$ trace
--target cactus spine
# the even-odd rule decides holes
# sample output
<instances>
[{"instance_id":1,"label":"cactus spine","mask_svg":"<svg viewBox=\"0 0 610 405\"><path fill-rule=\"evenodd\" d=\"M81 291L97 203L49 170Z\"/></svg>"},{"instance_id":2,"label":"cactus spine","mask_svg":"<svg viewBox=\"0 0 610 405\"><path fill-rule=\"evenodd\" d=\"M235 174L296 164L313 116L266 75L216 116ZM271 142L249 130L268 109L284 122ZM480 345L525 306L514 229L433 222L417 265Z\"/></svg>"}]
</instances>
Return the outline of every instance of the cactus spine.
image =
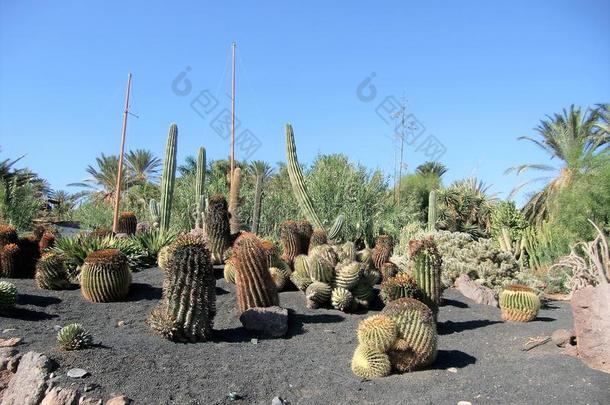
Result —
<instances>
[{"instance_id":1,"label":"cactus spine","mask_svg":"<svg viewBox=\"0 0 610 405\"><path fill-rule=\"evenodd\" d=\"M168 230L170 225L170 221L176 172L177 144L178 129L176 124L172 123L170 126L166 146L165 155L161 183L160 224L160 229L164 231Z\"/></svg>"},{"instance_id":2,"label":"cactus spine","mask_svg":"<svg viewBox=\"0 0 610 405\"><path fill-rule=\"evenodd\" d=\"M417 300L421 300L424 298L424 294L413 278L405 273L399 273L398 275L386 279L382 282L380 290L380 297L384 303L386 305L395 300L402 298L412 298Z\"/></svg>"},{"instance_id":3,"label":"cactus spine","mask_svg":"<svg viewBox=\"0 0 610 405\"><path fill-rule=\"evenodd\" d=\"M241 169L238 167L236 167L233 174L230 185L229 211L230 215L230 228L231 234L235 234L239 232L241 225L239 219L239 213L241 178Z\"/></svg>"},{"instance_id":4,"label":"cactus spine","mask_svg":"<svg viewBox=\"0 0 610 405\"><path fill-rule=\"evenodd\" d=\"M387 354L365 345L358 345L354 353L351 364L351 368L354 374L363 379L373 379L388 376L391 372L391 365L389 357Z\"/></svg>"},{"instance_id":5,"label":"cactus spine","mask_svg":"<svg viewBox=\"0 0 610 405\"><path fill-rule=\"evenodd\" d=\"M84 349L92 346L93 342L93 339L91 335L81 324L73 323L64 327L58 332L57 339L60 348L67 351Z\"/></svg>"},{"instance_id":6,"label":"cactus spine","mask_svg":"<svg viewBox=\"0 0 610 405\"><path fill-rule=\"evenodd\" d=\"M342 230L345 222L345 217L342 213L336 217L336 218L333 224L328 233L328 239L332 241L333 240L337 239L341 233Z\"/></svg>"},{"instance_id":7,"label":"cactus spine","mask_svg":"<svg viewBox=\"0 0 610 405\"><path fill-rule=\"evenodd\" d=\"M362 320L359 324L357 334L359 343L377 350L384 353L392 347L397 338L397 331L396 324L390 317L383 315L375 315Z\"/></svg>"},{"instance_id":8,"label":"cactus spine","mask_svg":"<svg viewBox=\"0 0 610 405\"><path fill-rule=\"evenodd\" d=\"M314 209L311 198L307 191L302 172L298 162L293 130L291 124L286 124L286 139L287 169L295 198L304 216L312 223L315 228L323 228L323 225Z\"/></svg>"},{"instance_id":9,"label":"cactus spine","mask_svg":"<svg viewBox=\"0 0 610 405\"><path fill-rule=\"evenodd\" d=\"M332 288L331 299L331 303L334 308L340 310L344 312L350 312L354 307L355 302L352 293L348 290L344 288L340 287Z\"/></svg>"},{"instance_id":10,"label":"cactus spine","mask_svg":"<svg viewBox=\"0 0 610 405\"><path fill-rule=\"evenodd\" d=\"M534 290L526 286L514 284L505 287L501 292L499 296L499 303L501 310L502 319L506 321L521 322L527 322L536 318L540 307L540 301Z\"/></svg>"},{"instance_id":11,"label":"cactus spine","mask_svg":"<svg viewBox=\"0 0 610 405\"><path fill-rule=\"evenodd\" d=\"M427 225L428 231L433 231L436 229L437 215L437 194L435 190L429 192L428 211L428 223Z\"/></svg>"},{"instance_id":12,"label":"cactus spine","mask_svg":"<svg viewBox=\"0 0 610 405\"><path fill-rule=\"evenodd\" d=\"M308 252L311 253L312 249L318 246L327 244L328 239L326 231L322 229L315 229L311 235L308 248Z\"/></svg>"},{"instance_id":13,"label":"cactus spine","mask_svg":"<svg viewBox=\"0 0 610 405\"><path fill-rule=\"evenodd\" d=\"M204 195L205 191L206 158L206 151L204 147L200 147L198 151L197 163L196 164L195 199L195 205L196 209L195 218L195 228L203 228L203 214L205 207L205 199Z\"/></svg>"},{"instance_id":14,"label":"cactus spine","mask_svg":"<svg viewBox=\"0 0 610 405\"><path fill-rule=\"evenodd\" d=\"M4 246L0 248L0 276L10 278L18 278L18 267L20 252L21 250L17 244L13 243L9 243Z\"/></svg>"},{"instance_id":15,"label":"cactus spine","mask_svg":"<svg viewBox=\"0 0 610 405\"><path fill-rule=\"evenodd\" d=\"M88 300L92 302L105 302L118 301L126 297L129 291L132 277L128 267L126 257L117 249L108 249L92 252L86 257L81 274L81 294Z\"/></svg>"},{"instance_id":16,"label":"cactus spine","mask_svg":"<svg viewBox=\"0 0 610 405\"><path fill-rule=\"evenodd\" d=\"M14 284L4 281L0 281L0 310L12 307L16 304L17 296L17 289Z\"/></svg>"},{"instance_id":17,"label":"cactus spine","mask_svg":"<svg viewBox=\"0 0 610 405\"><path fill-rule=\"evenodd\" d=\"M202 238L188 235L180 238L172 244L171 254L167 265L165 276L163 298L158 307L154 309L149 318L150 327L166 339L185 342L205 341L211 339L216 297L214 273L210 258L210 254Z\"/></svg>"},{"instance_id":18,"label":"cactus spine","mask_svg":"<svg viewBox=\"0 0 610 405\"><path fill-rule=\"evenodd\" d=\"M134 212L130 211L126 211L121 213L118 219L117 229L117 233L123 233L128 235L132 235L136 233L137 223L137 219Z\"/></svg>"},{"instance_id":19,"label":"cactus spine","mask_svg":"<svg viewBox=\"0 0 610 405\"><path fill-rule=\"evenodd\" d=\"M281 257L285 262L291 265L294 261L296 256L302 253L301 248L301 243L298 231L296 222L292 221L283 221L280 225L280 237L283 249L283 253Z\"/></svg>"},{"instance_id":20,"label":"cactus spine","mask_svg":"<svg viewBox=\"0 0 610 405\"><path fill-rule=\"evenodd\" d=\"M426 302L436 314L440 304L442 291L441 284L441 270L442 260L435 243L430 237L422 240L411 240L409 243L409 255L412 261L412 273L415 280L430 302Z\"/></svg>"},{"instance_id":21,"label":"cactus spine","mask_svg":"<svg viewBox=\"0 0 610 405\"><path fill-rule=\"evenodd\" d=\"M35 277L38 287L42 289L55 290L67 289L70 284L64 257L59 253L51 251L43 255L38 262L36 268L36 273Z\"/></svg>"},{"instance_id":22,"label":"cactus spine","mask_svg":"<svg viewBox=\"0 0 610 405\"><path fill-rule=\"evenodd\" d=\"M219 264L223 262L223 256L225 251L229 248L230 242L230 233L229 216L226 199L221 195L218 195L210 197L206 214L205 225L206 231L208 238L213 264Z\"/></svg>"},{"instance_id":23,"label":"cactus spine","mask_svg":"<svg viewBox=\"0 0 610 405\"><path fill-rule=\"evenodd\" d=\"M234 246L234 253L237 258L238 264L236 279L238 306L239 311L243 312L250 308L257 307L266 307L279 305L279 299L276 287L268 270L268 264L267 255L263 247L261 242L256 235L249 233L243 233L238 239Z\"/></svg>"}]
</instances>

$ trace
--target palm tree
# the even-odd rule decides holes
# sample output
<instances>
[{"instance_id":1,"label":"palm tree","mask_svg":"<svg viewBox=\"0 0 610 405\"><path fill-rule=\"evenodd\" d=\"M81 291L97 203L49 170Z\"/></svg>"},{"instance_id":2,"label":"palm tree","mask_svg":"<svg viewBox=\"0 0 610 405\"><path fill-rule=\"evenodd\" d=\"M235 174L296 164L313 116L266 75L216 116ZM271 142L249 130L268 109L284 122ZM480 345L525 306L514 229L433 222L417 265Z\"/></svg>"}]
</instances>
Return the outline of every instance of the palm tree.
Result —
<instances>
[{"instance_id":1,"label":"palm tree","mask_svg":"<svg viewBox=\"0 0 610 405\"><path fill-rule=\"evenodd\" d=\"M569 110L563 110L562 114L556 114L543 119L535 129L536 137L522 136L517 139L530 141L546 152L551 158L559 161L557 165L539 164L524 164L507 169L506 174L514 172L518 175L529 170L541 171L553 174L538 177L522 183L513 189L509 198L518 193L524 187L535 182L546 182L545 186L539 191L533 194L523 208L523 212L527 220L533 223L540 223L548 217L549 203L557 191L569 185L575 175L585 173L590 167L593 157L600 152L606 151L610 136L604 130L604 119L607 115L608 104L594 109L590 109L583 113L580 108L572 105Z\"/></svg>"},{"instance_id":2,"label":"palm tree","mask_svg":"<svg viewBox=\"0 0 610 405\"><path fill-rule=\"evenodd\" d=\"M439 162L428 161L416 167L416 173L424 176L433 175L440 178L448 171L447 167L443 164Z\"/></svg>"},{"instance_id":3,"label":"palm tree","mask_svg":"<svg viewBox=\"0 0 610 405\"><path fill-rule=\"evenodd\" d=\"M260 222L261 206L263 190L263 184L274 171L268 163L260 160L252 161L248 169L249 173L252 177L255 184L255 198L253 210L252 223L251 229L254 234L258 233L259 224Z\"/></svg>"},{"instance_id":4,"label":"palm tree","mask_svg":"<svg viewBox=\"0 0 610 405\"><path fill-rule=\"evenodd\" d=\"M160 159L154 156L150 151L142 149L137 149L134 151L130 151L125 155L127 170L127 174L135 184L157 183L160 168L162 163Z\"/></svg>"},{"instance_id":5,"label":"palm tree","mask_svg":"<svg viewBox=\"0 0 610 405\"><path fill-rule=\"evenodd\" d=\"M181 176L195 175L196 171L197 162L195 157L190 155L185 158L185 162L182 164L178 166L178 170Z\"/></svg>"},{"instance_id":6,"label":"palm tree","mask_svg":"<svg viewBox=\"0 0 610 405\"><path fill-rule=\"evenodd\" d=\"M88 197L92 197L99 201L111 201L114 196L116 188L116 183L118 172L118 157L115 155L106 155L102 153L101 156L96 158L97 167L89 165L85 171L91 176L81 182L68 184L68 186L73 186L87 189L77 194L77 198ZM127 175L122 178L121 190L126 190L132 185L132 181Z\"/></svg>"},{"instance_id":7,"label":"palm tree","mask_svg":"<svg viewBox=\"0 0 610 405\"><path fill-rule=\"evenodd\" d=\"M75 205L76 201L75 195L72 195L65 191L61 190L57 190L50 193L48 201L52 206L52 213L56 216L56 220L61 221L66 219L70 216L68 214L71 212Z\"/></svg>"}]
</instances>

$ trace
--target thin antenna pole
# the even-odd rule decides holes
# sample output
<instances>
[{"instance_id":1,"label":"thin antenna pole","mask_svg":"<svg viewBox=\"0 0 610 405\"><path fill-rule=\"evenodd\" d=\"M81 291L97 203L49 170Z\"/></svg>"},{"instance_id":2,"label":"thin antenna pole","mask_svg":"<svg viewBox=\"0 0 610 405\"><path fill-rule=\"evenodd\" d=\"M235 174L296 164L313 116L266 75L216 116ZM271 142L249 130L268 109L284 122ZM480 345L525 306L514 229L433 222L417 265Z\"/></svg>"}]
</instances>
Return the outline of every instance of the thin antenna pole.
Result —
<instances>
[{"instance_id":1,"label":"thin antenna pole","mask_svg":"<svg viewBox=\"0 0 610 405\"><path fill-rule=\"evenodd\" d=\"M232 110L231 123L231 132L230 155L230 177L232 182L234 172L235 164L235 156L234 152L235 138L235 84L236 80L235 67L236 42L232 42L232 91L231 106Z\"/></svg>"},{"instance_id":2,"label":"thin antenna pole","mask_svg":"<svg viewBox=\"0 0 610 405\"><path fill-rule=\"evenodd\" d=\"M125 102L125 106L123 116L122 133L121 142L116 185L116 191L114 207L113 226L113 232L117 233L119 211L121 190L121 185L124 151L125 140L126 136L127 118L129 113L129 103L131 82L132 74L128 73L128 78Z\"/></svg>"}]
</instances>

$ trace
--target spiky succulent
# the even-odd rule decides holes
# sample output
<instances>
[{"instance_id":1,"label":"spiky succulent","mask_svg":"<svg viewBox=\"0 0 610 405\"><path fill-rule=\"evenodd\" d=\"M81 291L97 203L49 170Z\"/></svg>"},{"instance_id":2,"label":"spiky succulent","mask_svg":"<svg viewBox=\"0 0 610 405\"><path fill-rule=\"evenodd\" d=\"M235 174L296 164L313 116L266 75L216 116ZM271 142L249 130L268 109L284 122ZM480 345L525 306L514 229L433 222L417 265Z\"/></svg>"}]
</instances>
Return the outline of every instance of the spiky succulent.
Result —
<instances>
[{"instance_id":1,"label":"spiky succulent","mask_svg":"<svg viewBox=\"0 0 610 405\"><path fill-rule=\"evenodd\" d=\"M442 291L441 282L441 273L442 259L437 249L436 244L432 238L425 238L420 240L414 239L409 242L409 255L411 259L411 265L413 277L427 298L427 304L432 308L435 313L438 312L438 305L440 305Z\"/></svg>"},{"instance_id":2,"label":"spiky succulent","mask_svg":"<svg viewBox=\"0 0 610 405\"><path fill-rule=\"evenodd\" d=\"M231 284L235 284L235 280L237 268L237 258L234 256L230 256L225 262L225 263L223 271L223 276L226 282L230 283Z\"/></svg>"},{"instance_id":3,"label":"spiky succulent","mask_svg":"<svg viewBox=\"0 0 610 405\"><path fill-rule=\"evenodd\" d=\"M309 245L308 249L309 253L314 247L326 244L328 240L326 231L322 229L315 229L311 235L311 237L309 241Z\"/></svg>"},{"instance_id":4,"label":"spiky succulent","mask_svg":"<svg viewBox=\"0 0 610 405\"><path fill-rule=\"evenodd\" d=\"M52 251L43 254L37 264L35 277L38 287L42 289L55 290L60 290L68 288L70 284L65 258L63 254Z\"/></svg>"},{"instance_id":5,"label":"spiky succulent","mask_svg":"<svg viewBox=\"0 0 610 405\"><path fill-rule=\"evenodd\" d=\"M84 349L91 347L93 343L93 339L90 333L79 323L73 323L62 328L57 335L57 340L60 348L67 351Z\"/></svg>"},{"instance_id":6,"label":"spiky succulent","mask_svg":"<svg viewBox=\"0 0 610 405\"><path fill-rule=\"evenodd\" d=\"M317 256L325 259L330 263L332 267L336 266L338 264L339 260L338 256L334 249L330 245L325 244L319 245L312 248L309 252L309 256L312 257Z\"/></svg>"},{"instance_id":7,"label":"spiky succulent","mask_svg":"<svg viewBox=\"0 0 610 405\"><path fill-rule=\"evenodd\" d=\"M390 303L390 302L400 298L413 298L419 300L423 299L424 295L414 279L406 273L399 273L397 276L388 278L382 282L380 290L380 297L386 306Z\"/></svg>"},{"instance_id":8,"label":"spiky succulent","mask_svg":"<svg viewBox=\"0 0 610 405\"><path fill-rule=\"evenodd\" d=\"M499 295L499 303L501 310L502 319L506 321L521 322L527 322L536 318L540 307L540 301L534 290L524 285L513 284L505 287Z\"/></svg>"},{"instance_id":9,"label":"spiky succulent","mask_svg":"<svg viewBox=\"0 0 610 405\"><path fill-rule=\"evenodd\" d=\"M376 240L375 247L372 253L372 258L374 265L377 270L380 270L382 265L387 262L388 262L393 250L394 246L393 238L389 235L379 235Z\"/></svg>"},{"instance_id":10,"label":"spiky succulent","mask_svg":"<svg viewBox=\"0 0 610 405\"><path fill-rule=\"evenodd\" d=\"M337 266L338 268L334 281L336 286L350 290L357 284L360 279L362 271L362 264L357 262L346 263L346 264Z\"/></svg>"},{"instance_id":11,"label":"spiky succulent","mask_svg":"<svg viewBox=\"0 0 610 405\"><path fill-rule=\"evenodd\" d=\"M365 345L358 345L352 358L351 367L354 374L359 377L365 379L373 379L388 376L391 372L391 365L390 360L387 354Z\"/></svg>"},{"instance_id":12,"label":"spiky succulent","mask_svg":"<svg viewBox=\"0 0 610 405\"><path fill-rule=\"evenodd\" d=\"M15 243L17 242L18 238L17 232L15 228L9 225L0 225L0 248L8 244Z\"/></svg>"},{"instance_id":13,"label":"spiky succulent","mask_svg":"<svg viewBox=\"0 0 610 405\"><path fill-rule=\"evenodd\" d=\"M309 262L308 273L312 281L317 281L325 283L330 284L333 278L334 274L334 268L331 262L320 256L309 256Z\"/></svg>"},{"instance_id":14,"label":"spiky succulent","mask_svg":"<svg viewBox=\"0 0 610 405\"><path fill-rule=\"evenodd\" d=\"M16 304L17 298L17 289L14 284L4 281L0 281L0 309L4 309L12 307Z\"/></svg>"},{"instance_id":15,"label":"spiky succulent","mask_svg":"<svg viewBox=\"0 0 610 405\"><path fill-rule=\"evenodd\" d=\"M370 249L366 248L356 253L356 259L366 267L364 268L374 268L374 265L372 257L372 253Z\"/></svg>"},{"instance_id":16,"label":"spiky succulent","mask_svg":"<svg viewBox=\"0 0 610 405\"><path fill-rule=\"evenodd\" d=\"M356 261L357 259L357 254L354 242L349 241L341 245L338 254L340 262L341 261L345 261L349 262Z\"/></svg>"},{"instance_id":17,"label":"spiky succulent","mask_svg":"<svg viewBox=\"0 0 610 405\"><path fill-rule=\"evenodd\" d=\"M344 288L340 287L336 287L332 289L331 298L331 303L334 308L344 312L349 312L354 309L355 303L352 293L348 290Z\"/></svg>"},{"instance_id":18,"label":"spiky succulent","mask_svg":"<svg viewBox=\"0 0 610 405\"><path fill-rule=\"evenodd\" d=\"M368 307L369 303L373 298L375 294L374 290L372 285L365 280L361 278L352 289L351 291L358 304L364 307Z\"/></svg>"},{"instance_id":19,"label":"spiky succulent","mask_svg":"<svg viewBox=\"0 0 610 405\"><path fill-rule=\"evenodd\" d=\"M291 265L297 256L302 253L307 252L302 250L302 242L296 222L288 220L281 223L279 228L280 232L280 238L283 250L281 258L287 263Z\"/></svg>"},{"instance_id":20,"label":"spiky succulent","mask_svg":"<svg viewBox=\"0 0 610 405\"><path fill-rule=\"evenodd\" d=\"M284 288L289 278L289 272L288 274L285 270L275 267L270 267L269 272L274 283L275 284L278 291L282 291Z\"/></svg>"},{"instance_id":21,"label":"spiky succulent","mask_svg":"<svg viewBox=\"0 0 610 405\"><path fill-rule=\"evenodd\" d=\"M306 303L307 307L311 309L315 309L328 304L331 298L332 290L331 286L329 284L317 281L313 281L307 288L305 292L306 299Z\"/></svg>"},{"instance_id":22,"label":"spiky succulent","mask_svg":"<svg viewBox=\"0 0 610 405\"><path fill-rule=\"evenodd\" d=\"M82 295L88 300L92 302L102 302L119 301L128 295L132 279L131 271L129 270L126 257L117 249L105 249L90 253L85 260L81 273L81 279L80 279Z\"/></svg>"},{"instance_id":23,"label":"spiky succulent","mask_svg":"<svg viewBox=\"0 0 610 405\"><path fill-rule=\"evenodd\" d=\"M17 244L13 243L9 243L0 248L0 276L10 278L16 278L19 276L18 271L18 267L20 256L21 250Z\"/></svg>"},{"instance_id":24,"label":"spiky succulent","mask_svg":"<svg viewBox=\"0 0 610 405\"><path fill-rule=\"evenodd\" d=\"M119 216L117 226L117 233L124 233L130 235L135 234L137 226L137 219L135 213L131 211L122 212Z\"/></svg>"},{"instance_id":25,"label":"spiky succulent","mask_svg":"<svg viewBox=\"0 0 610 405\"><path fill-rule=\"evenodd\" d=\"M311 239L313 232L313 228L311 224L308 220L301 220L295 222L297 232L300 246L300 253L307 253L309 250L310 239Z\"/></svg>"},{"instance_id":26,"label":"spiky succulent","mask_svg":"<svg viewBox=\"0 0 610 405\"><path fill-rule=\"evenodd\" d=\"M399 268L394 263L390 262L385 262L382 266L380 270L381 275L383 280L396 276L399 272Z\"/></svg>"},{"instance_id":27,"label":"spiky succulent","mask_svg":"<svg viewBox=\"0 0 610 405\"><path fill-rule=\"evenodd\" d=\"M171 245L167 245L167 246L162 247L159 251L157 258L157 264L160 268L165 269L167 265L171 252L170 249Z\"/></svg>"},{"instance_id":28,"label":"spiky succulent","mask_svg":"<svg viewBox=\"0 0 610 405\"><path fill-rule=\"evenodd\" d=\"M373 348L381 352L385 352L392 347L397 338L397 332L396 323L390 317L383 315L374 315L361 321L359 324L357 332L358 340L360 344Z\"/></svg>"},{"instance_id":29,"label":"spiky succulent","mask_svg":"<svg viewBox=\"0 0 610 405\"><path fill-rule=\"evenodd\" d=\"M226 199L221 195L216 195L209 198L208 207L205 218L206 229L210 251L212 256L213 264L222 264L225 251L230 247L230 230L228 206Z\"/></svg>"}]
</instances>

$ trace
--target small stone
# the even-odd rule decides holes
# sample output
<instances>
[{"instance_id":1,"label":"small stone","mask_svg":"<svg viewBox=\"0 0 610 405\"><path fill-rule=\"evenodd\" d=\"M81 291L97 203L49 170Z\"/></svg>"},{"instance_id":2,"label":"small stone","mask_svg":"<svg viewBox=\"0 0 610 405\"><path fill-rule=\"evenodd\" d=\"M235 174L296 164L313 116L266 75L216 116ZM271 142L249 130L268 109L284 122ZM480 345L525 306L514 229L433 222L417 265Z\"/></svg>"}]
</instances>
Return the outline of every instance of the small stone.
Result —
<instances>
[{"instance_id":1,"label":"small stone","mask_svg":"<svg viewBox=\"0 0 610 405\"><path fill-rule=\"evenodd\" d=\"M456 404L459 405L472 405L471 402L465 401L460 401Z\"/></svg>"},{"instance_id":2,"label":"small stone","mask_svg":"<svg viewBox=\"0 0 610 405\"><path fill-rule=\"evenodd\" d=\"M565 329L559 329L555 331L554 331L552 335L551 334L551 339L556 346L560 347L564 347L568 344L569 344L573 337L573 332L569 330Z\"/></svg>"},{"instance_id":3,"label":"small stone","mask_svg":"<svg viewBox=\"0 0 610 405\"><path fill-rule=\"evenodd\" d=\"M447 369L447 371L452 373L456 373L458 372L457 368L453 367L451 367Z\"/></svg>"},{"instance_id":4,"label":"small stone","mask_svg":"<svg viewBox=\"0 0 610 405\"><path fill-rule=\"evenodd\" d=\"M282 398L277 396L273 398L272 401L271 405L289 405L287 404L289 403Z\"/></svg>"},{"instance_id":5,"label":"small stone","mask_svg":"<svg viewBox=\"0 0 610 405\"><path fill-rule=\"evenodd\" d=\"M273 337L280 337L286 335L288 328L288 313L287 309L275 306L261 308L257 307L246 310L240 316L240 321L244 327L248 330L256 332Z\"/></svg>"},{"instance_id":6,"label":"small stone","mask_svg":"<svg viewBox=\"0 0 610 405\"><path fill-rule=\"evenodd\" d=\"M81 368L72 368L74 369L70 369L67 373L67 376L71 378L83 378L89 375L89 372Z\"/></svg>"},{"instance_id":7,"label":"small stone","mask_svg":"<svg viewBox=\"0 0 610 405\"><path fill-rule=\"evenodd\" d=\"M134 401L129 398L123 395L118 396L114 397L107 401L105 405L128 405L132 403Z\"/></svg>"},{"instance_id":8,"label":"small stone","mask_svg":"<svg viewBox=\"0 0 610 405\"><path fill-rule=\"evenodd\" d=\"M13 328L7 328L9 329L5 329L1 332L4 334L9 333L17 330Z\"/></svg>"},{"instance_id":9,"label":"small stone","mask_svg":"<svg viewBox=\"0 0 610 405\"><path fill-rule=\"evenodd\" d=\"M256 338L252 338L251 341L251 343L256 345L257 343L258 345L258 339Z\"/></svg>"},{"instance_id":10,"label":"small stone","mask_svg":"<svg viewBox=\"0 0 610 405\"><path fill-rule=\"evenodd\" d=\"M56 331L60 331L62 328L62 326L58 325L56 325L52 328Z\"/></svg>"},{"instance_id":11,"label":"small stone","mask_svg":"<svg viewBox=\"0 0 610 405\"><path fill-rule=\"evenodd\" d=\"M0 339L0 347L13 347L19 344L22 340L22 338L18 337L12 337L14 338L4 339Z\"/></svg>"},{"instance_id":12,"label":"small stone","mask_svg":"<svg viewBox=\"0 0 610 405\"><path fill-rule=\"evenodd\" d=\"M22 356L22 354L17 354L11 358L8 362L6 368L7 366L7 370L13 373L15 373L16 372L21 360Z\"/></svg>"},{"instance_id":13,"label":"small stone","mask_svg":"<svg viewBox=\"0 0 610 405\"><path fill-rule=\"evenodd\" d=\"M229 392L229 393L227 396L227 397L230 401L234 401L238 400L243 399L243 396L240 394L236 392Z\"/></svg>"},{"instance_id":14,"label":"small stone","mask_svg":"<svg viewBox=\"0 0 610 405\"><path fill-rule=\"evenodd\" d=\"M10 348L0 348L0 371L7 369L7 365L11 360L18 352L16 349Z\"/></svg>"},{"instance_id":15,"label":"small stone","mask_svg":"<svg viewBox=\"0 0 610 405\"><path fill-rule=\"evenodd\" d=\"M116 327L121 327L125 326L125 321L121 320L119 320L116 325L118 326Z\"/></svg>"},{"instance_id":16,"label":"small stone","mask_svg":"<svg viewBox=\"0 0 610 405\"><path fill-rule=\"evenodd\" d=\"M88 397L85 397L81 398L79 405L102 405L102 400L96 400L92 398Z\"/></svg>"}]
</instances>

